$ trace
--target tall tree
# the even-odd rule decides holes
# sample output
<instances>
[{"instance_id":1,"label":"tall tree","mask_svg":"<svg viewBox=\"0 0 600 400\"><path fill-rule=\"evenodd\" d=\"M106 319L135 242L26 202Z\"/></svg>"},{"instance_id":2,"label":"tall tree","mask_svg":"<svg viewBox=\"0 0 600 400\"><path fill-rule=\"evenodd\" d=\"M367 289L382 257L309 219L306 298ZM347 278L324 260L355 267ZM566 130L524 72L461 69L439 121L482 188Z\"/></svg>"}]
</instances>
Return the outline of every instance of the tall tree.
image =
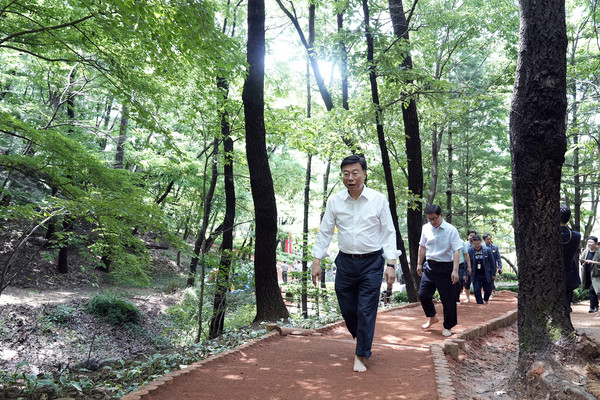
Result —
<instances>
[{"instance_id":1,"label":"tall tree","mask_svg":"<svg viewBox=\"0 0 600 400\"><path fill-rule=\"evenodd\" d=\"M573 341L573 327L570 320L568 307L565 301L565 285L562 261L562 250L559 231L559 213L561 170L566 149L565 123L566 119L566 52L567 44L564 0L548 0L542 2L523 0L520 2L521 22L518 62L510 118L510 143L512 162L515 243L519 268L518 328L519 332L519 357L521 370L526 373L534 362L551 360L555 345L561 340L562 346Z\"/></svg>"},{"instance_id":2,"label":"tall tree","mask_svg":"<svg viewBox=\"0 0 600 400\"><path fill-rule=\"evenodd\" d=\"M218 99L221 106L221 133L223 137L224 161L223 172L225 193L225 214L223 222L223 236L221 247L221 257L213 305L213 314L210 326L209 337L214 338L222 334L224 330L225 315L227 307L227 294L230 288L233 247L233 234L236 211L236 201L234 181L234 144L231 134L230 116L226 106L229 93L229 82L224 76L217 76ZM235 35L236 18L233 14L231 35ZM226 33L228 18L224 19L222 32ZM233 8L236 13L239 4Z\"/></svg>"},{"instance_id":3,"label":"tall tree","mask_svg":"<svg viewBox=\"0 0 600 400\"><path fill-rule=\"evenodd\" d=\"M277 211L273 182L266 147L266 133L264 121L264 68L265 46L265 7L264 0L248 0L248 28L247 51L248 74L244 84L242 96L244 111L246 138L246 152L250 176L250 181L255 213L255 255L254 259L257 313L254 321L287 319L289 315L278 286L276 265Z\"/></svg>"},{"instance_id":4,"label":"tall tree","mask_svg":"<svg viewBox=\"0 0 600 400\"><path fill-rule=\"evenodd\" d=\"M407 283L407 294L409 294L411 301L417 301L417 295L416 287L408 268L404 243L400 232L398 218L395 188L392 175L388 150L383 123L383 110L380 103L376 71L376 65L374 59L374 41L370 23L370 12L368 0L362 0L364 17L365 34L367 45L367 60L369 67L369 79L371 90L371 96L375 111L375 117L376 127L386 185L390 211L396 232L396 247L402 251L399 257Z\"/></svg>"},{"instance_id":5,"label":"tall tree","mask_svg":"<svg viewBox=\"0 0 600 400\"><path fill-rule=\"evenodd\" d=\"M409 301L417 301L416 269L419 244L423 220L423 206L422 202L423 190L423 172L418 113L415 98L408 93L403 94L409 98L402 103L402 110L405 138L405 151L407 159L407 181L412 200L408 204L406 217L410 257L411 271L403 263L402 268L405 279ZM407 46L409 42L409 21L406 17L403 6L402 0L388 0L394 35ZM413 67L412 57L408 48L402 60L401 67L410 71ZM414 82L408 78L404 85L409 86ZM414 0L413 10L418 1Z\"/></svg>"}]
</instances>

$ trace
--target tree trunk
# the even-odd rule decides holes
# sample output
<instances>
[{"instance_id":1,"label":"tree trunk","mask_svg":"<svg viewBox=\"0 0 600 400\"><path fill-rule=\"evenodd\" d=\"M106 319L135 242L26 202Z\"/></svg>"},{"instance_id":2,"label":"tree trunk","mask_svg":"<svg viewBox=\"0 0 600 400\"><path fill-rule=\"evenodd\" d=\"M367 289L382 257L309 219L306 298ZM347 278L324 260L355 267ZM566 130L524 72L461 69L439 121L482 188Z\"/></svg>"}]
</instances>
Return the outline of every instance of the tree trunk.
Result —
<instances>
[{"instance_id":1,"label":"tree trunk","mask_svg":"<svg viewBox=\"0 0 600 400\"><path fill-rule=\"evenodd\" d=\"M187 286L193 286L195 283L195 277L200 256L201 254L202 262L202 268L204 268L204 255L206 247L205 245L206 233L208 228L213 198L218 176L217 161L218 147L219 141L217 137L213 141L212 173L212 175L208 191L204 195L204 203L202 224L194 246L194 255L190 263L190 268L187 282Z\"/></svg>"},{"instance_id":2,"label":"tree trunk","mask_svg":"<svg viewBox=\"0 0 600 400\"><path fill-rule=\"evenodd\" d=\"M329 196L328 189L328 184L330 172L331 164L331 157L328 157L326 165L326 169L323 180L323 201L322 203L319 224L322 220L326 207ZM320 283L321 283L321 288L326 289L326 268L322 268Z\"/></svg>"},{"instance_id":3,"label":"tree trunk","mask_svg":"<svg viewBox=\"0 0 600 400\"><path fill-rule=\"evenodd\" d=\"M219 272L217 278L217 282L213 305L213 315L211 320L209 337L214 338L221 335L224 329L224 322L227 304L227 295L230 286L231 268L231 261L233 246L233 231L235 219L235 191L234 182L233 159L234 144L231 135L228 111L224 110L221 117L221 130L224 141L224 177L225 199L226 206L223 224L223 238L221 248L221 260L219 266ZM218 78L217 85L224 95L224 100L227 100L227 94L229 89L227 80L223 78Z\"/></svg>"},{"instance_id":4,"label":"tree trunk","mask_svg":"<svg viewBox=\"0 0 600 400\"><path fill-rule=\"evenodd\" d=\"M452 218L452 209L453 177L453 171L452 162L453 152L452 133L449 129L448 136L448 144L447 148L448 158L447 186L446 197L446 208L445 206L446 214L446 221L451 224Z\"/></svg>"},{"instance_id":5,"label":"tree trunk","mask_svg":"<svg viewBox=\"0 0 600 400\"><path fill-rule=\"evenodd\" d=\"M129 111L127 106L123 104L122 109L122 113L118 139L117 144L114 167L117 169L122 169L124 160L124 145L126 138L128 128L129 120Z\"/></svg>"},{"instance_id":6,"label":"tree trunk","mask_svg":"<svg viewBox=\"0 0 600 400\"><path fill-rule=\"evenodd\" d=\"M250 178L250 182L255 212L255 259L254 257L257 313L254 322L287 319L289 315L282 298L277 279L276 261L277 211L273 183L266 148L266 132L264 124L264 67L265 45L265 7L264 0L248 0L248 35L247 50L248 74L244 84L242 96L244 111L246 138L246 149Z\"/></svg>"},{"instance_id":7,"label":"tree trunk","mask_svg":"<svg viewBox=\"0 0 600 400\"><path fill-rule=\"evenodd\" d=\"M302 274L301 278L302 294L302 311L304 319L308 317L307 281L308 269L307 261L308 259L308 224L310 200L310 188L311 172L312 154L307 154L307 161L304 196L304 210L303 215L304 219L303 224L302 253Z\"/></svg>"},{"instance_id":8,"label":"tree trunk","mask_svg":"<svg viewBox=\"0 0 600 400\"><path fill-rule=\"evenodd\" d=\"M407 177L408 189L414 200L410 201L407 208L407 226L411 268L400 261L405 281L408 298L410 302L417 302L418 278L416 272L419 244L423 222L423 207L422 203L423 191L423 172L421 146L418 113L414 97L410 97L408 104L402 107L403 118L405 131L405 151L407 158ZM409 25L403 9L402 0L388 0L394 35L409 42ZM401 62L402 67L409 70L413 68L411 55L408 51ZM410 85L413 81L407 79L406 84Z\"/></svg>"},{"instance_id":9,"label":"tree trunk","mask_svg":"<svg viewBox=\"0 0 600 400\"><path fill-rule=\"evenodd\" d=\"M394 185L387 146L385 139L381 105L380 106L376 73L376 67L374 61L374 48L373 37L370 30L370 13L368 4L368 0L362 0L365 26L365 33L367 44L367 60L369 67L369 78L372 96L372 100L376 110L375 120L382 161L388 197L390 211L396 232L396 243L397 247L402 252L399 258L405 277L409 281L413 278L408 270L408 264L403 240L399 228L396 199L394 189ZM407 284L407 294L415 297L409 301L416 301L416 286Z\"/></svg>"},{"instance_id":10,"label":"tree trunk","mask_svg":"<svg viewBox=\"0 0 600 400\"><path fill-rule=\"evenodd\" d=\"M109 131L110 115L112 111L112 104L113 100L111 97L107 97L107 103L105 108L105 112L103 116L104 121L103 128L103 135L99 142L99 149L103 152L106 148L107 143L107 139L109 135Z\"/></svg>"},{"instance_id":11,"label":"tree trunk","mask_svg":"<svg viewBox=\"0 0 600 400\"><path fill-rule=\"evenodd\" d=\"M510 140L512 159L512 168L515 244L519 270L518 328L519 334L519 358L525 368L530 355L543 357L554 341L560 338L568 339L573 330L566 304L562 252L559 229L559 212L561 173L566 147L565 125L566 109L566 49L567 43L564 0L551 0L540 2L522 0L520 4L521 15L520 46L510 118Z\"/></svg>"},{"instance_id":12,"label":"tree trunk","mask_svg":"<svg viewBox=\"0 0 600 400\"><path fill-rule=\"evenodd\" d=\"M57 272L64 274L68 273L68 242L62 244L59 248L58 258L57 263ZM63 232L68 232L71 227L70 216L67 214L63 216L62 227L63 225Z\"/></svg>"}]
</instances>

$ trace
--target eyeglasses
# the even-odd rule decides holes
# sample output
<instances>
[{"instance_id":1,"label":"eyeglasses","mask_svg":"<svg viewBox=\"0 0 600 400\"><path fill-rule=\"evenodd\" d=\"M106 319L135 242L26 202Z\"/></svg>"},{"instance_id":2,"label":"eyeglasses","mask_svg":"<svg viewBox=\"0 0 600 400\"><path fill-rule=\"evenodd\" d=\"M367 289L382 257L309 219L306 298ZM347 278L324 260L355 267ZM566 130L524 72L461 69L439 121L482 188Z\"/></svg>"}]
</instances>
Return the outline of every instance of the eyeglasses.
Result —
<instances>
[{"instance_id":1,"label":"eyeglasses","mask_svg":"<svg viewBox=\"0 0 600 400\"><path fill-rule=\"evenodd\" d=\"M441 216L442 215L437 215L434 217L428 217L428 220L432 222L434 222L438 220Z\"/></svg>"}]
</instances>

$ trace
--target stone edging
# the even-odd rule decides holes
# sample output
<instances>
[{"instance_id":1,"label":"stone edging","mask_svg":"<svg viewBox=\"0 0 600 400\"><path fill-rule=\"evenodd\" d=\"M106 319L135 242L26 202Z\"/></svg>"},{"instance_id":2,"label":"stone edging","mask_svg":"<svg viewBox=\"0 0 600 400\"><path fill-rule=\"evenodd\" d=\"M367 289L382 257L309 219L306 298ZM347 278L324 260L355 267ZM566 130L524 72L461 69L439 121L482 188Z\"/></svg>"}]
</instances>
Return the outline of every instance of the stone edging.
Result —
<instances>
[{"instance_id":1,"label":"stone edging","mask_svg":"<svg viewBox=\"0 0 600 400\"><path fill-rule=\"evenodd\" d=\"M436 381L438 399L443 400L458 400L456 395L448 365L446 354L455 351L457 352L459 347L464 349L464 341L483 336L492 331L511 325L517 321L517 310L512 310L500 316L458 334L453 338L447 339L445 345L437 344L430 345L430 351L433 359Z\"/></svg>"}]
</instances>

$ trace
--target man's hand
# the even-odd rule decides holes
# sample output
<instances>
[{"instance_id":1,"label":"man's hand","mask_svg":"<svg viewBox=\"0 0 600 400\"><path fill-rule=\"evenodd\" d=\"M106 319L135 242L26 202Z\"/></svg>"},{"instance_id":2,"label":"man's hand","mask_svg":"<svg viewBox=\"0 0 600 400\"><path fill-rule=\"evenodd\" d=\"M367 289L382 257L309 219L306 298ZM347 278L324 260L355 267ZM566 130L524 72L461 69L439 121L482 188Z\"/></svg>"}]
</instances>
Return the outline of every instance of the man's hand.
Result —
<instances>
[{"instance_id":1,"label":"man's hand","mask_svg":"<svg viewBox=\"0 0 600 400\"><path fill-rule=\"evenodd\" d=\"M418 276L421 277L423 273L422 266L423 265L419 264L418 263L416 271Z\"/></svg>"},{"instance_id":2,"label":"man's hand","mask_svg":"<svg viewBox=\"0 0 600 400\"><path fill-rule=\"evenodd\" d=\"M385 272L385 279L388 286L389 288L395 281L395 268L394 268L387 266L386 265Z\"/></svg>"},{"instance_id":3,"label":"man's hand","mask_svg":"<svg viewBox=\"0 0 600 400\"><path fill-rule=\"evenodd\" d=\"M313 259L312 272L312 280L314 285L316 286L317 284L317 280L320 279L321 273L320 259L315 258Z\"/></svg>"},{"instance_id":4,"label":"man's hand","mask_svg":"<svg viewBox=\"0 0 600 400\"><path fill-rule=\"evenodd\" d=\"M472 271L470 267L468 267L467 271L469 277L472 273Z\"/></svg>"},{"instance_id":5,"label":"man's hand","mask_svg":"<svg viewBox=\"0 0 600 400\"><path fill-rule=\"evenodd\" d=\"M451 274L451 278L452 284L456 284L457 283L459 279L459 275L457 270L453 269L452 273Z\"/></svg>"}]
</instances>

